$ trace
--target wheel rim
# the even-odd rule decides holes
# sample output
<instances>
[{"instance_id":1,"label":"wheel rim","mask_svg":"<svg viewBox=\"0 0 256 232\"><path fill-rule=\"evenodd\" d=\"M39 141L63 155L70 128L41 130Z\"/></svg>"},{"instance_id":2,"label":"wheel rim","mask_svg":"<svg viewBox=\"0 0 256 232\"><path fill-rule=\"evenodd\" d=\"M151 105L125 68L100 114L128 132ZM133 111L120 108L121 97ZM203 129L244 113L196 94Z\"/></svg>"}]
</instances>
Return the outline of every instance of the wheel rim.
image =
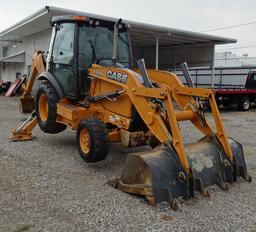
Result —
<instances>
[{"instance_id":1,"label":"wheel rim","mask_svg":"<svg viewBox=\"0 0 256 232\"><path fill-rule=\"evenodd\" d=\"M250 104L248 100L245 100L244 103L244 109L247 110L249 109Z\"/></svg>"},{"instance_id":2,"label":"wheel rim","mask_svg":"<svg viewBox=\"0 0 256 232\"><path fill-rule=\"evenodd\" d=\"M48 102L47 97L45 93L42 93L39 98L39 104L38 102L39 108L39 114L40 118L42 121L46 121L48 117Z\"/></svg>"},{"instance_id":3,"label":"wheel rim","mask_svg":"<svg viewBox=\"0 0 256 232\"><path fill-rule=\"evenodd\" d=\"M89 155L88 154L90 150L90 135L87 129L86 128L82 128L80 132L80 145L81 149L85 155Z\"/></svg>"}]
</instances>

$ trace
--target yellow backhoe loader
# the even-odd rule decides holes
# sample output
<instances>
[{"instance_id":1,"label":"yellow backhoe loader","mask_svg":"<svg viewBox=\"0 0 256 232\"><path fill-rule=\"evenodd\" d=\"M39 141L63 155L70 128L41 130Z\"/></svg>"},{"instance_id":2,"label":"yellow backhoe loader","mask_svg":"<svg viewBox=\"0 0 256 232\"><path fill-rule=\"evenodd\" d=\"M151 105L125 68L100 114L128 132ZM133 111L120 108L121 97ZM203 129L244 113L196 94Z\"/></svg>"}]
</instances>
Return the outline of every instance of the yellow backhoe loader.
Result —
<instances>
[{"instance_id":1,"label":"yellow backhoe loader","mask_svg":"<svg viewBox=\"0 0 256 232\"><path fill-rule=\"evenodd\" d=\"M46 61L43 52L39 51L35 53L28 81L23 87L23 93L20 99L20 107L22 112L31 114L29 118L18 128L13 131L13 141L32 140L32 130L38 124L42 131L53 134L63 132L67 127L77 131L77 146L82 159L88 162L97 162L105 159L108 152L109 142L118 141L127 146L135 146L152 145L152 150L128 155L125 163L123 172L116 186L122 191L135 194L144 195L152 205L165 201L169 202L172 208L177 208L177 198L189 199L197 190L204 195L208 195L205 187L216 184L224 190L240 176L249 182L251 179L247 172L245 160L242 146L234 140L227 137L214 96L214 90L195 88L185 67L184 72L189 85L185 87L177 76L167 71L147 70L143 59L137 62L137 68L133 67L133 61L129 36L129 26L120 20L114 22L81 16L65 16L52 17L51 23L53 30L48 55ZM179 125L180 121L190 121L203 136L198 142L184 144ZM208 100L215 123L216 131L212 130L204 115L201 99ZM34 96L30 93L36 80L41 83Z\"/></svg>"}]
</instances>

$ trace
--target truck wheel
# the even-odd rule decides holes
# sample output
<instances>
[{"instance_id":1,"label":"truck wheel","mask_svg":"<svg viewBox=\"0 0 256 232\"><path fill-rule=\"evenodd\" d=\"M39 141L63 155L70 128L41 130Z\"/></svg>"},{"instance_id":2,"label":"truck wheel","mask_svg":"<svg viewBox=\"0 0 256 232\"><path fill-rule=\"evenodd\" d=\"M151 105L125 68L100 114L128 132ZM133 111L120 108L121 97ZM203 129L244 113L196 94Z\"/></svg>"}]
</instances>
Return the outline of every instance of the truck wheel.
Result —
<instances>
[{"instance_id":1,"label":"truck wheel","mask_svg":"<svg viewBox=\"0 0 256 232\"><path fill-rule=\"evenodd\" d=\"M107 155L109 147L108 132L106 126L103 122L96 118L87 118L89 119L82 120L79 125L77 132L77 142L78 148L80 155L84 161L88 162L97 162L105 159Z\"/></svg>"},{"instance_id":2,"label":"truck wheel","mask_svg":"<svg viewBox=\"0 0 256 232\"><path fill-rule=\"evenodd\" d=\"M238 105L238 109L244 111L248 111L250 108L250 99L247 97L243 97L239 100Z\"/></svg>"},{"instance_id":3,"label":"truck wheel","mask_svg":"<svg viewBox=\"0 0 256 232\"><path fill-rule=\"evenodd\" d=\"M40 85L37 91L36 96L35 107L36 111L36 115L39 126L45 133L49 133L53 134L62 132L66 129L66 125L56 122L57 114L57 103L59 100L57 93L54 88L49 82L45 82Z\"/></svg>"}]
</instances>

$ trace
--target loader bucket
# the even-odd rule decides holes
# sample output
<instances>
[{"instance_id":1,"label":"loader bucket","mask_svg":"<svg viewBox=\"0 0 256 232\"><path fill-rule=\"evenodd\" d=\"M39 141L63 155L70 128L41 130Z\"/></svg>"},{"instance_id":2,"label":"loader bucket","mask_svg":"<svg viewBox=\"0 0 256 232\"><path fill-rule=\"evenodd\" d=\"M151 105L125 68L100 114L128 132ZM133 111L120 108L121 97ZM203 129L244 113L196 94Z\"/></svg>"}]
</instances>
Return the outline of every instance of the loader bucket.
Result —
<instances>
[{"instance_id":1,"label":"loader bucket","mask_svg":"<svg viewBox=\"0 0 256 232\"><path fill-rule=\"evenodd\" d=\"M194 191L198 191L207 197L208 193L205 187L216 184L226 191L227 183L231 183L237 180L237 176L241 176L249 182L250 178L247 173L242 146L234 140L228 139L234 155L235 161L233 162L228 161L221 146L215 136L208 136L195 143L192 143L185 146L186 151L190 166L191 172L189 176L185 176L176 154L174 150L170 146L162 145L150 151L148 151L132 154L127 157L122 175L118 183L118 189L130 193L144 195L152 205L165 201L170 203L172 208L176 209L176 199L181 197L187 199L194 195Z\"/></svg>"}]
</instances>

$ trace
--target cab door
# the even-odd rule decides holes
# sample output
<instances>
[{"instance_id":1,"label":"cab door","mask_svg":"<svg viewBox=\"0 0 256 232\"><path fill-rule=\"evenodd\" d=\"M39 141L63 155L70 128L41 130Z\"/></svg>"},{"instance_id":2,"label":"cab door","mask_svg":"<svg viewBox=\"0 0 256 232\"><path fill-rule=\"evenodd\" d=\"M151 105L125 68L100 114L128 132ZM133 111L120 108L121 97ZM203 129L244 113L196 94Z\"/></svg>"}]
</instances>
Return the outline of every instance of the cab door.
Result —
<instances>
[{"instance_id":1,"label":"cab door","mask_svg":"<svg viewBox=\"0 0 256 232\"><path fill-rule=\"evenodd\" d=\"M77 83L74 66L75 67L74 51L75 51L75 23L63 23L56 25L56 32L52 50L50 65L50 72L56 79L60 85L64 93L65 97L76 99L77 97Z\"/></svg>"},{"instance_id":2,"label":"cab door","mask_svg":"<svg viewBox=\"0 0 256 232\"><path fill-rule=\"evenodd\" d=\"M248 75L245 87L247 89L256 89L256 72L253 72Z\"/></svg>"}]
</instances>

